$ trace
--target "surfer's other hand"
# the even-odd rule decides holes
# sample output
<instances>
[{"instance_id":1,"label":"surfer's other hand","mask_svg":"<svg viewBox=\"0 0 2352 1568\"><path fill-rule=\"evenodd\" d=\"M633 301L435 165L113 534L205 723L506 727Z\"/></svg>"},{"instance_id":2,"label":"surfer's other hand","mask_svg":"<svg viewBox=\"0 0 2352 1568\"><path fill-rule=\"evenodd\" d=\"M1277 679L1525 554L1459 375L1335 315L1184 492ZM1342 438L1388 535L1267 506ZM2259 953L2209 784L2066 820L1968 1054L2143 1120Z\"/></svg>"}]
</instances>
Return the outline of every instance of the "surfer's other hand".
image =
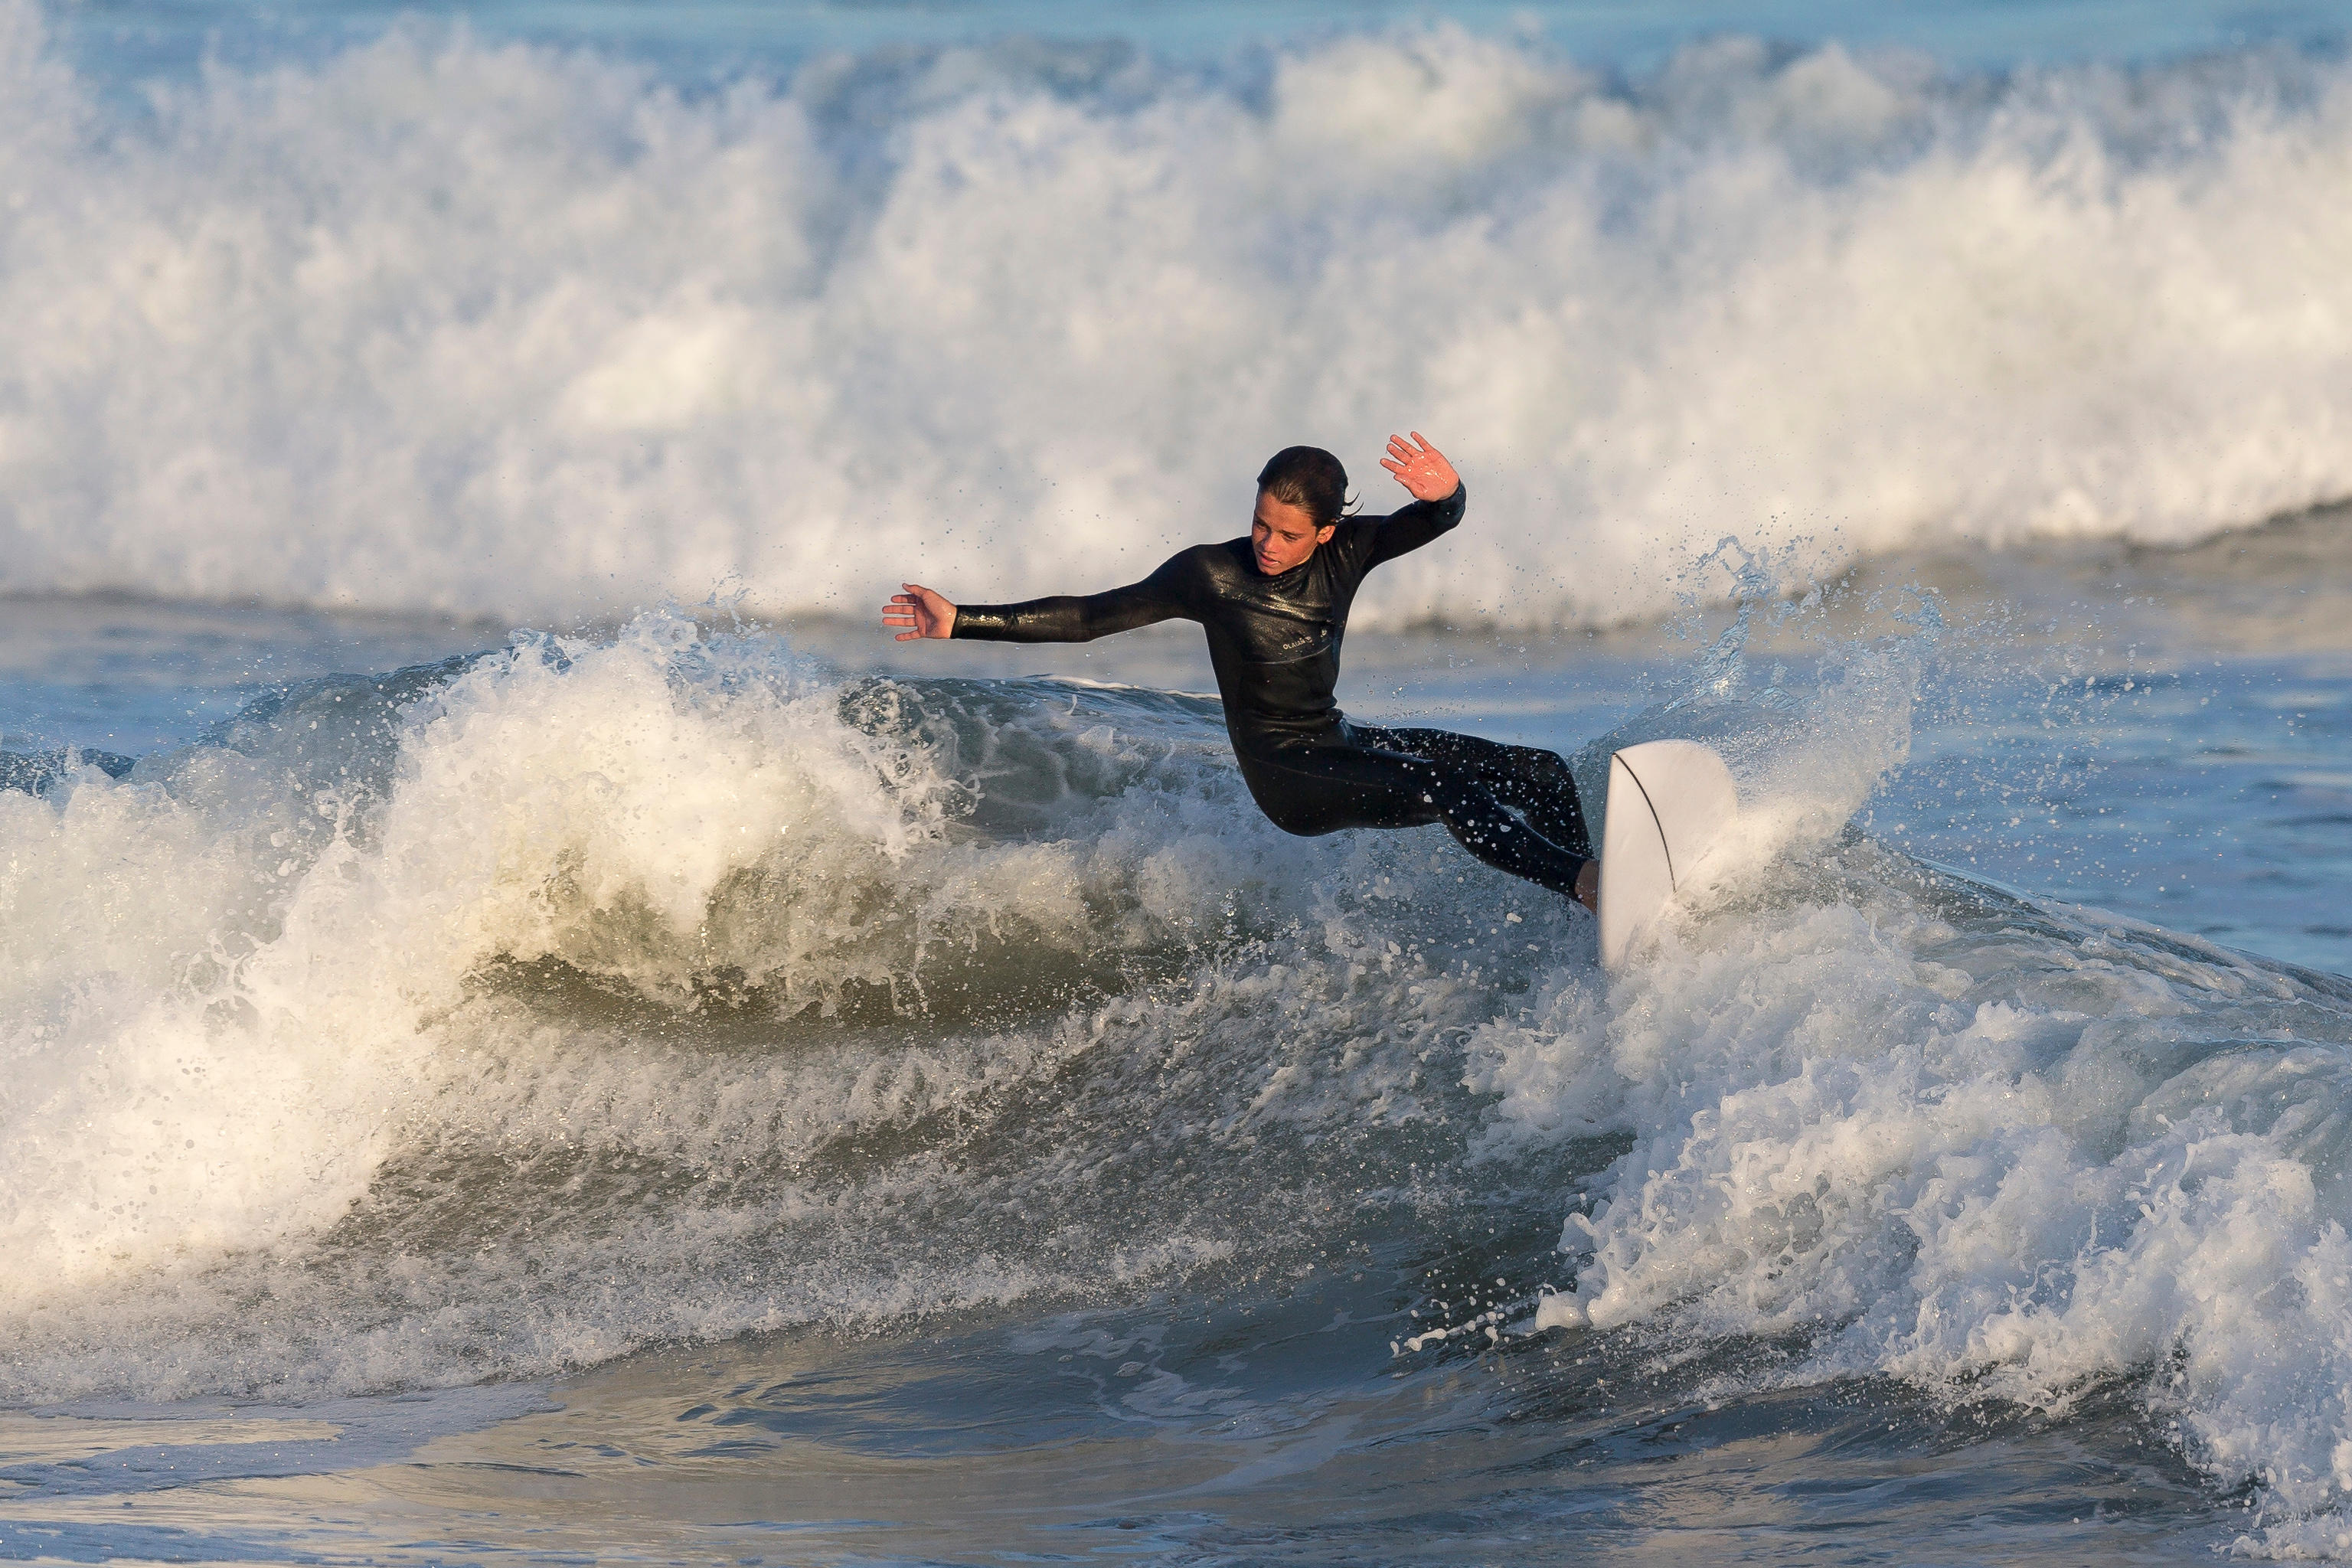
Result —
<instances>
[{"instance_id":1,"label":"surfer's other hand","mask_svg":"<svg viewBox=\"0 0 2352 1568\"><path fill-rule=\"evenodd\" d=\"M896 641L921 638L945 638L951 636L958 607L937 592L917 584L904 584L900 594L894 595L881 611L884 629L896 629Z\"/></svg>"},{"instance_id":2,"label":"surfer's other hand","mask_svg":"<svg viewBox=\"0 0 2352 1568\"><path fill-rule=\"evenodd\" d=\"M1580 868L1575 881L1573 897L1588 910L1597 913L1600 877L1600 860L1587 860Z\"/></svg>"},{"instance_id":3,"label":"surfer's other hand","mask_svg":"<svg viewBox=\"0 0 2352 1568\"><path fill-rule=\"evenodd\" d=\"M1409 439L1392 435L1388 441L1387 454L1380 465L1391 472L1418 500L1440 500L1451 496L1461 483L1458 475L1445 457L1415 430Z\"/></svg>"}]
</instances>

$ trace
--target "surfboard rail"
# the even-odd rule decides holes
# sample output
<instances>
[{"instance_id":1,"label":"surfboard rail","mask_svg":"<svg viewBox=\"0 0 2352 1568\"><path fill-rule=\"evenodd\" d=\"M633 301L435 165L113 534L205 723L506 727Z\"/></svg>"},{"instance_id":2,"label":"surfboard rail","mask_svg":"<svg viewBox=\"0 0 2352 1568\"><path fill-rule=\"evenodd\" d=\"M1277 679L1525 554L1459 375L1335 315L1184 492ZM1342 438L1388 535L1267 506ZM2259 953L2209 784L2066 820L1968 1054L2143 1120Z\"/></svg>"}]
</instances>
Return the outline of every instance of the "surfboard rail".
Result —
<instances>
[{"instance_id":1,"label":"surfboard rail","mask_svg":"<svg viewBox=\"0 0 2352 1568\"><path fill-rule=\"evenodd\" d=\"M1620 750L1612 756L1601 855L1599 901L1600 949L1602 966L1612 971L1623 968L1643 936L1652 931L1687 885L1701 860L1738 816L1738 793L1727 765L1714 750L1695 741L1670 739L1643 742Z\"/></svg>"}]
</instances>

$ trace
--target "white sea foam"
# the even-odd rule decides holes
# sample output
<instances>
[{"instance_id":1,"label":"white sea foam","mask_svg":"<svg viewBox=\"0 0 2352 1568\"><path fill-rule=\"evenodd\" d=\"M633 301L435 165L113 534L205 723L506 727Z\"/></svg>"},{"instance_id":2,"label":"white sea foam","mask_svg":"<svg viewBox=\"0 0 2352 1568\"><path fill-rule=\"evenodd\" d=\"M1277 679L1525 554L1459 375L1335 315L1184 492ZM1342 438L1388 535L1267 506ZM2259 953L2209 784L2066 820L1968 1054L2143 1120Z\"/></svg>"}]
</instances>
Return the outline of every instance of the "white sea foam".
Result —
<instances>
[{"instance_id":1,"label":"white sea foam","mask_svg":"<svg viewBox=\"0 0 2352 1568\"><path fill-rule=\"evenodd\" d=\"M1259 1170L1258 1129L1339 1142L1405 1122L1467 1123L1450 1041L1489 1021L1560 954L1589 963L1591 940L1556 897L1480 868L1437 833L1286 837L1246 800L1208 700L1034 681L843 681L760 633L716 636L660 612L605 639L520 636L508 651L381 679L331 678L267 697L199 743L150 755L121 780L89 766L36 794L0 791L0 1244L8 1398L275 1389L287 1394L463 1381L595 1362L655 1340L717 1337L824 1316L861 1321L1150 1273L1282 1244L1318 1170ZM1768 820L1840 822L1904 739L1906 660L1866 649L1812 706L1746 691L1728 641L1680 704L1644 721L1705 731L1730 749ZM1766 811L1781 753L1835 710L1848 765L1812 769L1807 810ZM1171 1173L1210 1141L1199 1194Z\"/></svg>"},{"instance_id":2,"label":"white sea foam","mask_svg":"<svg viewBox=\"0 0 2352 1568\"><path fill-rule=\"evenodd\" d=\"M457 670L316 683L258 705L207 742L150 757L122 781L89 767L37 795L0 791L0 1245L8 1398L436 1384L598 1361L655 1339L719 1336L824 1315L865 1319L1198 1263L1233 1245L1171 1200L1139 1228L1091 1227L1068 1186L1098 1178L1103 1155L1034 1154L992 1121L1112 1038L1118 1043L1093 1116L1132 1151L1157 1123L1308 1117L1330 1102L1403 1117L1427 1032L1479 1003L1460 984L1380 1026L1391 1048L1305 1028L1294 1051L1266 1048L1267 1021L1362 1005L1317 996L1319 983L1402 990L1415 976L1325 921L1359 884L1429 860L1432 847L1286 838L1249 807L1202 700L1027 683L844 683L818 676L767 636L706 637L683 617L651 615L606 642L531 637ZM1312 963L1223 974L1215 956L1255 932L1306 931ZM1346 1047L1351 1068L1335 1083L1285 1060ZM1177 1093L1176 1109L1118 1092L1130 1071ZM956 1146L971 1128L1013 1146L999 1157ZM1066 1214L1044 1234L1021 1217L1044 1204ZM1145 1005L1151 985L1181 975L1187 988ZM1441 886L1469 863L1444 850Z\"/></svg>"},{"instance_id":3,"label":"white sea foam","mask_svg":"<svg viewBox=\"0 0 2352 1568\"><path fill-rule=\"evenodd\" d=\"M1308 1255L1365 1185L1472 1179L1597 1132L1622 1141L1564 1236L1578 1279L1538 1320L1689 1345L1759 1336L1767 1382L1869 1373L2062 1413L2095 1390L2130 1390L2219 1478L2259 1484L2268 1552L2325 1547L2352 1486L2344 1101L2352 996L2160 931L2000 902L1835 831L1908 742L1911 644L1824 646L1818 686L1762 688L1726 646L1681 694L1601 744L1675 730L1723 744L1765 837L1636 972L1597 976L1588 924L1427 832L1285 838L1248 805L1202 701L1040 682L839 682L760 634L713 637L663 613L604 639L531 637L457 668L297 688L197 745L0 800L0 1321L11 1346L0 1398L341 1391L542 1373L666 1341L716 1338L824 1318L860 1321Z\"/></svg>"},{"instance_id":4,"label":"white sea foam","mask_svg":"<svg viewBox=\"0 0 2352 1568\"><path fill-rule=\"evenodd\" d=\"M1605 987L1588 977L1565 978L1533 1027L1497 1022L1474 1051L1475 1082L1501 1096L1496 1151L1612 1130L1633 1141L1566 1225L1561 1247L1579 1261L1575 1289L1541 1301L1533 1327L1662 1330L1675 1337L1756 1336L1794 1348L1764 1356L1764 1383L1891 1373L1959 1402L1990 1398L2063 1415L2089 1394L2127 1387L2225 1484L2253 1483L2276 1530L2242 1543L2263 1551L2328 1537L2352 1489L2352 1266L2342 1106L2352 1085L2352 998L2128 923L1981 906L1870 869L1876 851L1853 846L1824 882L1791 868L1767 919L1734 914L1678 934L1655 963Z\"/></svg>"},{"instance_id":5,"label":"white sea foam","mask_svg":"<svg viewBox=\"0 0 2352 1568\"><path fill-rule=\"evenodd\" d=\"M131 591L562 616L740 583L764 607L855 611L906 574L975 596L1082 587L1141 574L1171 545L1234 529L1256 461L1294 439L1339 449L1376 507L1397 494L1370 459L1390 428L1419 426L1457 456L1474 489L1470 525L1437 552L1373 580L1366 622L1484 613L1538 622L1644 616L1669 603L1675 554L1727 532L1805 542L1796 570L1898 545L2074 533L2172 542L2352 492L2351 78L2342 66L2268 52L2125 72L2100 68L1945 79L1913 58L1706 44L1627 87L1532 45L1439 30L1303 45L1211 74L1041 47L824 61L789 83L684 96L624 62L409 31L311 65L219 68L162 96L152 120L121 120L47 49L37 8L5 0L0 16L0 589Z\"/></svg>"}]
</instances>

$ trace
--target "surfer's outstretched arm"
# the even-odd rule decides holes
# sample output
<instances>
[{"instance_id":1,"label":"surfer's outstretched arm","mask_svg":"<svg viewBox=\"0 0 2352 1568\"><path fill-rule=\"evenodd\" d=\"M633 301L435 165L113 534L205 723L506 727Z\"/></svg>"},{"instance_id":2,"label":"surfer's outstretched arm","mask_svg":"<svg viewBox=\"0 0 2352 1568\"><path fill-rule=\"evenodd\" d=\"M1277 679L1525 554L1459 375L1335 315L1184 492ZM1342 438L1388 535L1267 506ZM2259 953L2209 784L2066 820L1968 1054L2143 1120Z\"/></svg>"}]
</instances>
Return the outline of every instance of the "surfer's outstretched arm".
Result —
<instances>
[{"instance_id":1,"label":"surfer's outstretched arm","mask_svg":"<svg viewBox=\"0 0 2352 1568\"><path fill-rule=\"evenodd\" d=\"M882 608L885 629L897 628L897 640L933 637L1025 642L1082 642L1187 615L1181 554L1140 583L1087 596L1060 595L1006 605L956 605L929 588L909 583Z\"/></svg>"}]
</instances>

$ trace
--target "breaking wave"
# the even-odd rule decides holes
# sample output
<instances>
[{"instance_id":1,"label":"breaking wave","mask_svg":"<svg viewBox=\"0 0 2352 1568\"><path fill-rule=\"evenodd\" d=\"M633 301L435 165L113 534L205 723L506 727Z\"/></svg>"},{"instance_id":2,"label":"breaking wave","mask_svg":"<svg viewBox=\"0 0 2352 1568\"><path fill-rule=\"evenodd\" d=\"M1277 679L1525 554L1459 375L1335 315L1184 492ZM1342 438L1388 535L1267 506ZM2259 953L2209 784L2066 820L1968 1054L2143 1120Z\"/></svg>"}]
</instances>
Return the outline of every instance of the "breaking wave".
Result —
<instances>
[{"instance_id":1,"label":"breaking wave","mask_svg":"<svg viewBox=\"0 0 2352 1568\"><path fill-rule=\"evenodd\" d=\"M2053 1415L2124 1396L2223 1485L2252 1484L2273 1552L2325 1546L2352 1491L2352 1250L2345 1149L2352 989L2096 911L2037 906L1890 852L1843 825L1906 747L1919 637L1821 647L1818 676L1756 688L1729 638L1680 690L1575 759L1590 783L1610 749L1653 733L1705 733L1732 757L1757 837L1716 864L1696 920L1622 976L1599 974L1582 916L1474 862L1436 832L1285 837L1252 808L1201 699L1051 680L843 679L755 629L718 633L656 613L606 638L520 636L505 650L380 678L336 677L276 691L198 743L108 765L62 753L0 795L0 1310L7 1402L226 1392L282 1397L545 1374L657 1343L1156 1289L1196 1300L1354 1248L1473 1246L1509 1216L1560 1250L1471 1266L1517 1279L1523 1333L1593 1334L1687 1373L1699 1396L1861 1375Z\"/></svg>"},{"instance_id":2,"label":"breaking wave","mask_svg":"<svg viewBox=\"0 0 2352 1568\"><path fill-rule=\"evenodd\" d=\"M1439 29L1295 45L1207 70L1033 41L821 60L790 79L686 92L628 62L409 26L315 64L214 68L129 114L63 64L28 0L0 6L0 592L93 591L562 617L704 596L724 581L768 612L853 611L907 574L982 597L1137 577L1176 543L1238 530L1259 458L1297 439L1341 451L1377 508L1390 488L1370 460L1390 428L1421 427L1457 456L1474 490L1471 524L1435 555L1371 583L1364 624L1478 616L1603 623L1670 606L1675 562L1725 532L1792 544L1799 571L1897 547L2093 534L2168 545L2352 493L2351 73L2334 59L2265 50L2160 66L1946 76L1910 57L1709 42L1631 81L1591 72L1540 45Z\"/></svg>"}]
</instances>

